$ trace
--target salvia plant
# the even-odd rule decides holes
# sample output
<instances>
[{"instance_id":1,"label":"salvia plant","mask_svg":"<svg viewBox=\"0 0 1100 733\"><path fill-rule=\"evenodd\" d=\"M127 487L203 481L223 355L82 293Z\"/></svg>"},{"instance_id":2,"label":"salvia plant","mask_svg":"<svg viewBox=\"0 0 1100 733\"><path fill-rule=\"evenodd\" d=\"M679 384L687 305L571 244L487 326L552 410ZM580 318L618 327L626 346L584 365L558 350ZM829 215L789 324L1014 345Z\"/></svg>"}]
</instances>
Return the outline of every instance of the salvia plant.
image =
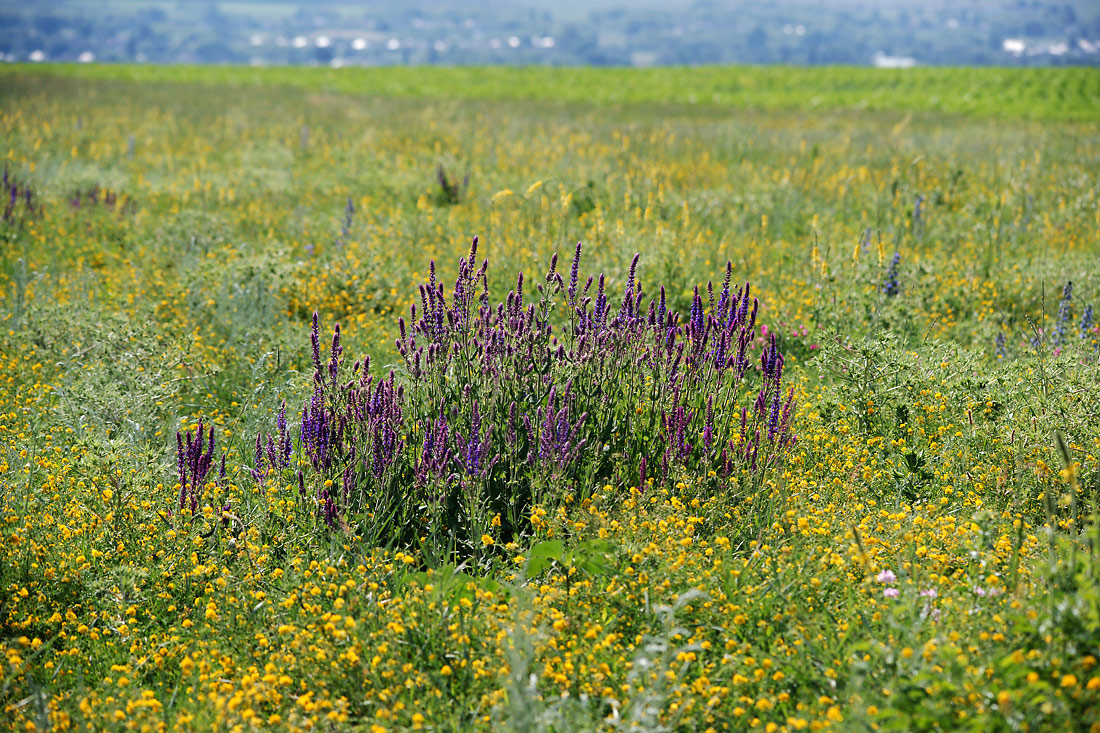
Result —
<instances>
[{"instance_id":1,"label":"salvia plant","mask_svg":"<svg viewBox=\"0 0 1100 733\"><path fill-rule=\"evenodd\" d=\"M401 367L379 378L371 374L369 357L346 367L337 324L326 355L322 353L320 321L315 313L310 331L314 386L295 427L288 426L284 404L272 435L257 436L252 476L260 484L294 485L317 522L335 531L353 531L377 545L420 547L441 561L480 557L496 544L523 540L540 517L534 508L581 502L595 486L638 486L642 492L688 471L713 477L715 484L756 491L792 443L793 389L782 387L783 358L774 336L753 352L759 304L747 285L731 290L732 264L719 287L696 288L688 314L670 312L663 287L646 306L633 257L622 292L612 296L605 275L580 281L581 244L577 245L568 275L559 272L556 253L531 295L522 273L505 299L493 304L488 287L488 261L476 262L477 238L449 290L437 280L434 260L408 320L398 319Z\"/></svg>"},{"instance_id":2,"label":"salvia plant","mask_svg":"<svg viewBox=\"0 0 1100 733\"><path fill-rule=\"evenodd\" d=\"M441 162L437 167L436 176L439 187L438 199L442 204L454 205L460 203L469 185L469 178L468 174L463 177L461 183L456 179L451 179L448 175Z\"/></svg>"},{"instance_id":3,"label":"salvia plant","mask_svg":"<svg viewBox=\"0 0 1100 733\"><path fill-rule=\"evenodd\" d=\"M177 457L177 482L179 487L178 508L181 516L186 516L188 511L192 517L197 513L201 502L213 498L205 495L207 487L207 478L212 468L216 442L212 425L204 436L204 422L200 419L193 436L189 430L182 434L177 431L176 435ZM226 478L226 460L223 452L215 485L224 487Z\"/></svg>"},{"instance_id":4,"label":"salvia plant","mask_svg":"<svg viewBox=\"0 0 1100 733\"><path fill-rule=\"evenodd\" d=\"M131 213L136 207L134 201L128 196L109 189L103 188L96 184L84 189L76 189L69 198L70 208L75 209L100 207L110 210L117 210L121 214Z\"/></svg>"},{"instance_id":5,"label":"salvia plant","mask_svg":"<svg viewBox=\"0 0 1100 733\"><path fill-rule=\"evenodd\" d=\"M17 224L26 220L36 218L41 215L41 205L36 201L33 189L27 184L12 174L5 168L0 186L0 194L3 198L2 204L3 208L2 220L8 224Z\"/></svg>"}]
</instances>

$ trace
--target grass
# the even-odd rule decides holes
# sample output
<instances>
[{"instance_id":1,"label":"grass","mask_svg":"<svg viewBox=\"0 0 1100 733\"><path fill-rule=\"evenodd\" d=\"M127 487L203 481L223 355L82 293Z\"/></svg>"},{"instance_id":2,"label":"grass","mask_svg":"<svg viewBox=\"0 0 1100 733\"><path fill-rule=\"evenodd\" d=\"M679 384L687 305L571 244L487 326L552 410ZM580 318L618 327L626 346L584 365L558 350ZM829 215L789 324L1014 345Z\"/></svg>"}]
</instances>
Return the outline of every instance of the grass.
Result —
<instances>
[{"instance_id":1,"label":"grass","mask_svg":"<svg viewBox=\"0 0 1100 733\"><path fill-rule=\"evenodd\" d=\"M851 67L680 67L641 70L631 69L460 67L434 69L401 67L352 69L298 68L268 68L52 64L42 67L47 74L82 79L231 86L285 86L323 92L408 98L544 101L570 103L687 105L720 109L747 109L819 112L838 109L964 115L973 117L1091 122L1100 114L1100 79L1093 69L930 68L891 70Z\"/></svg>"},{"instance_id":2,"label":"grass","mask_svg":"<svg viewBox=\"0 0 1100 733\"><path fill-rule=\"evenodd\" d=\"M1086 94L1056 109L1041 97L1085 71L919 71L911 88L877 87L870 71L836 69L611 71L485 70L261 70L54 67L2 70L6 176L0 233L0 720L11 729L254 729L777 730L1088 729L1100 708L1098 351L1097 188L1100 142ZM734 75L758 85L811 88L826 102L763 87L692 105L686 95ZM728 260L732 293L749 281L756 321L735 321L721 293ZM999 75L1011 93L963 100L957 91ZM774 395L791 396L789 434L770 426ZM662 290L679 331L648 322ZM883 101L856 113L851 94ZM578 240L583 242L575 291L570 280ZM920 97L940 83L943 103Z\"/></svg>"}]
</instances>

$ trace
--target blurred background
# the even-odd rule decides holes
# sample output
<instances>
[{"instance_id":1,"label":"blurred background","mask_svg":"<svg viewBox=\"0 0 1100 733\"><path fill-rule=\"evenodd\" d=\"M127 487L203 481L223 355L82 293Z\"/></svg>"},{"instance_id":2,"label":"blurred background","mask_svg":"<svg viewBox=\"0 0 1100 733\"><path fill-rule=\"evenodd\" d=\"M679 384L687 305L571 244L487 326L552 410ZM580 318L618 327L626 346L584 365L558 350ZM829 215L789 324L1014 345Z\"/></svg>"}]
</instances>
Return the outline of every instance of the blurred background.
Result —
<instances>
[{"instance_id":1,"label":"blurred background","mask_svg":"<svg viewBox=\"0 0 1100 733\"><path fill-rule=\"evenodd\" d=\"M266 0L201 1L169 0L0 0L0 59L9 62L40 61L342 66L383 65L557 65L632 66L718 64L845 64L891 67L922 65L1100 65L1100 1L983 0L979 2L932 0L782 0L766 3L731 0L556 0L408 0L401 2Z\"/></svg>"}]
</instances>

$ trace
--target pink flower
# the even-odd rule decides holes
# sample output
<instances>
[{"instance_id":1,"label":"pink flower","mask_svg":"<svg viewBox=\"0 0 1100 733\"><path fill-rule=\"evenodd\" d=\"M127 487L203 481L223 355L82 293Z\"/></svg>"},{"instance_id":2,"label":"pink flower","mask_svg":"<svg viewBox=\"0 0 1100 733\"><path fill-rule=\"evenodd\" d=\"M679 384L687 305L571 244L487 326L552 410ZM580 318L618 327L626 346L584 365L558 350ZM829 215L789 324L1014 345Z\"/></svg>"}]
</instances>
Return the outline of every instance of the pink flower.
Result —
<instances>
[{"instance_id":1,"label":"pink flower","mask_svg":"<svg viewBox=\"0 0 1100 733\"><path fill-rule=\"evenodd\" d=\"M922 597L935 598L939 595L935 589L928 589L926 590L921 590L919 594Z\"/></svg>"},{"instance_id":2,"label":"pink flower","mask_svg":"<svg viewBox=\"0 0 1100 733\"><path fill-rule=\"evenodd\" d=\"M883 593L884 597L889 598L895 598L899 596L901 592L896 588L890 587L884 589Z\"/></svg>"},{"instance_id":3,"label":"pink flower","mask_svg":"<svg viewBox=\"0 0 1100 733\"><path fill-rule=\"evenodd\" d=\"M896 576L891 570L887 569L882 571L876 576L876 580L881 583L891 583L896 580Z\"/></svg>"}]
</instances>

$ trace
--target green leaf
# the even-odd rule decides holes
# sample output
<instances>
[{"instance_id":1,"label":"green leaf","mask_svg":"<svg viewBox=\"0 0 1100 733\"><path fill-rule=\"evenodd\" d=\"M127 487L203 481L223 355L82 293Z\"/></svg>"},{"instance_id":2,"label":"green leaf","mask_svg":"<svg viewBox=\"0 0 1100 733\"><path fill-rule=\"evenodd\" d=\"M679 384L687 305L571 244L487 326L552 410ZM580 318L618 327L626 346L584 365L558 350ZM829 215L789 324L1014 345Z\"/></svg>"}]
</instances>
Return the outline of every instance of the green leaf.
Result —
<instances>
[{"instance_id":1,"label":"green leaf","mask_svg":"<svg viewBox=\"0 0 1100 733\"><path fill-rule=\"evenodd\" d=\"M526 573L529 578L539 575L554 563L564 563L564 546L560 540L546 540L532 547L528 554L528 558L526 566Z\"/></svg>"}]
</instances>

